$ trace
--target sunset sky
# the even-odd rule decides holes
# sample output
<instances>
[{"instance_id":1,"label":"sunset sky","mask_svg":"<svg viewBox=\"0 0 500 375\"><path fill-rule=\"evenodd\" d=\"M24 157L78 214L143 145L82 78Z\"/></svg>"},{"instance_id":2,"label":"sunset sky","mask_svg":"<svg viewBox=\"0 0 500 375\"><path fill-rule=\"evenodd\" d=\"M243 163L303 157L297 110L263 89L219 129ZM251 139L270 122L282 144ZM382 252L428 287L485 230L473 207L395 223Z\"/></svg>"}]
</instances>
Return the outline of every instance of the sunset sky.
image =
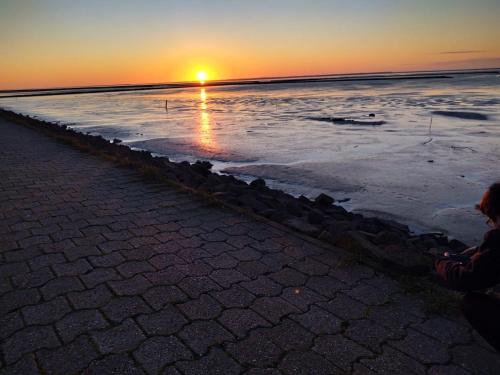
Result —
<instances>
[{"instance_id":1,"label":"sunset sky","mask_svg":"<svg viewBox=\"0 0 500 375\"><path fill-rule=\"evenodd\" d=\"M500 0L494 0L327 0L254 0L198 0L161 1L97 0L74 1L66 0L0 0L0 89L131 83L150 83L195 80L198 71L205 71L209 79L361 72L500 67Z\"/></svg>"}]
</instances>

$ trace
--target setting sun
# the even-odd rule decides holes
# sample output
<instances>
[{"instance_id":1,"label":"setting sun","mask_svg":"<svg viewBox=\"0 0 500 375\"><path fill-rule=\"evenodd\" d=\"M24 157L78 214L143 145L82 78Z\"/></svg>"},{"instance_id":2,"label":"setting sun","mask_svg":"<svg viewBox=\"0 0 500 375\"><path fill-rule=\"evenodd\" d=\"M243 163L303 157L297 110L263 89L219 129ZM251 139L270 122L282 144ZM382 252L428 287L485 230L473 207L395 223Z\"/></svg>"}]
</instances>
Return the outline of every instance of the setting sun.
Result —
<instances>
[{"instance_id":1,"label":"setting sun","mask_svg":"<svg viewBox=\"0 0 500 375\"><path fill-rule=\"evenodd\" d=\"M202 85L206 81L208 76L206 72L204 71L198 71L196 75L198 80Z\"/></svg>"}]
</instances>

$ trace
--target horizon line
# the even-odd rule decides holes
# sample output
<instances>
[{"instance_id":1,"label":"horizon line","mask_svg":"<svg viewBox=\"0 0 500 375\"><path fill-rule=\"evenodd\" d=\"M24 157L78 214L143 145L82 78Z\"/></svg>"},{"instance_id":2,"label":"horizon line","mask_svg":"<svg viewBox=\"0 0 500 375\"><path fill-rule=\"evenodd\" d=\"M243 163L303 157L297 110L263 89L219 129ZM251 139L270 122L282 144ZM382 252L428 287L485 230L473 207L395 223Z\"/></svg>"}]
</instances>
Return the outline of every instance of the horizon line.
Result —
<instances>
[{"instance_id":1,"label":"horizon line","mask_svg":"<svg viewBox=\"0 0 500 375\"><path fill-rule=\"evenodd\" d=\"M387 79L396 78L400 75L407 75L400 78L411 78L411 74L443 74L446 73L452 74L483 73L500 73L500 67L492 67L488 68L443 69L429 70L387 71L344 73L318 74L300 75L276 76L268 76L245 78L234 78L214 80L208 80L202 84L199 80L152 83L124 83L103 85L71 86L40 88L6 89L0 90L0 94L18 93L25 92L47 92L47 94L8 95L0 96L0 98L28 96L49 95L56 95L49 92L58 91L63 91L61 94L92 93L92 91L84 91L80 92L76 90L99 90L94 92L128 91L141 90L149 90L167 88L178 88L203 87L233 85L256 84L315 82L326 81L326 77L351 77L353 78L366 76L375 79ZM380 75L395 75L392 77L380 77ZM414 78L426 78L425 76L414 76ZM433 75L426 77L433 78ZM319 77L319 81L314 79ZM67 91L77 91L75 92L65 92Z\"/></svg>"}]
</instances>

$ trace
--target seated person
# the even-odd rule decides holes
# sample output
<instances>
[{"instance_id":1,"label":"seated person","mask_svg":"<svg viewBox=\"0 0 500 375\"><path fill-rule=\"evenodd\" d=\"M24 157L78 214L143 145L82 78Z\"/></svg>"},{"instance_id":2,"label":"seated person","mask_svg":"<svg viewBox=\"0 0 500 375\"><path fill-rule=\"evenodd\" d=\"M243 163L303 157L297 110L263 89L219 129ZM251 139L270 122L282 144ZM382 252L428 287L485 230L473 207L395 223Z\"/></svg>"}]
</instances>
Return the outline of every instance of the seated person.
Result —
<instances>
[{"instance_id":1,"label":"seated person","mask_svg":"<svg viewBox=\"0 0 500 375\"><path fill-rule=\"evenodd\" d=\"M480 203L477 207L482 213L488 217L487 223L493 228L485 234L483 242L480 246L468 249L459 254L446 253L435 261L436 270L448 286L454 289L466 292L462 305L462 309L465 316L470 323L496 350L500 352L500 299L492 295L485 294L484 290L500 283L500 182L492 185L484 194Z\"/></svg>"}]
</instances>

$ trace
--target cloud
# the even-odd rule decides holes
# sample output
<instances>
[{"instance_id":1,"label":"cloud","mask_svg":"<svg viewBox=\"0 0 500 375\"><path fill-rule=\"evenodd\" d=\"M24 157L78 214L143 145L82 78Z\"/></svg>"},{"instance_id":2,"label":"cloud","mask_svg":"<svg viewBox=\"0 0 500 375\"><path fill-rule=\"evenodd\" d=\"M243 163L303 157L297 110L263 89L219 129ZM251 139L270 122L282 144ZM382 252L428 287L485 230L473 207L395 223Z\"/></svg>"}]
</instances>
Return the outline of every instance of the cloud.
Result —
<instances>
[{"instance_id":1,"label":"cloud","mask_svg":"<svg viewBox=\"0 0 500 375\"><path fill-rule=\"evenodd\" d=\"M473 54L486 52L487 51L479 50L455 50L451 51L447 51L439 52L439 54Z\"/></svg>"}]
</instances>

